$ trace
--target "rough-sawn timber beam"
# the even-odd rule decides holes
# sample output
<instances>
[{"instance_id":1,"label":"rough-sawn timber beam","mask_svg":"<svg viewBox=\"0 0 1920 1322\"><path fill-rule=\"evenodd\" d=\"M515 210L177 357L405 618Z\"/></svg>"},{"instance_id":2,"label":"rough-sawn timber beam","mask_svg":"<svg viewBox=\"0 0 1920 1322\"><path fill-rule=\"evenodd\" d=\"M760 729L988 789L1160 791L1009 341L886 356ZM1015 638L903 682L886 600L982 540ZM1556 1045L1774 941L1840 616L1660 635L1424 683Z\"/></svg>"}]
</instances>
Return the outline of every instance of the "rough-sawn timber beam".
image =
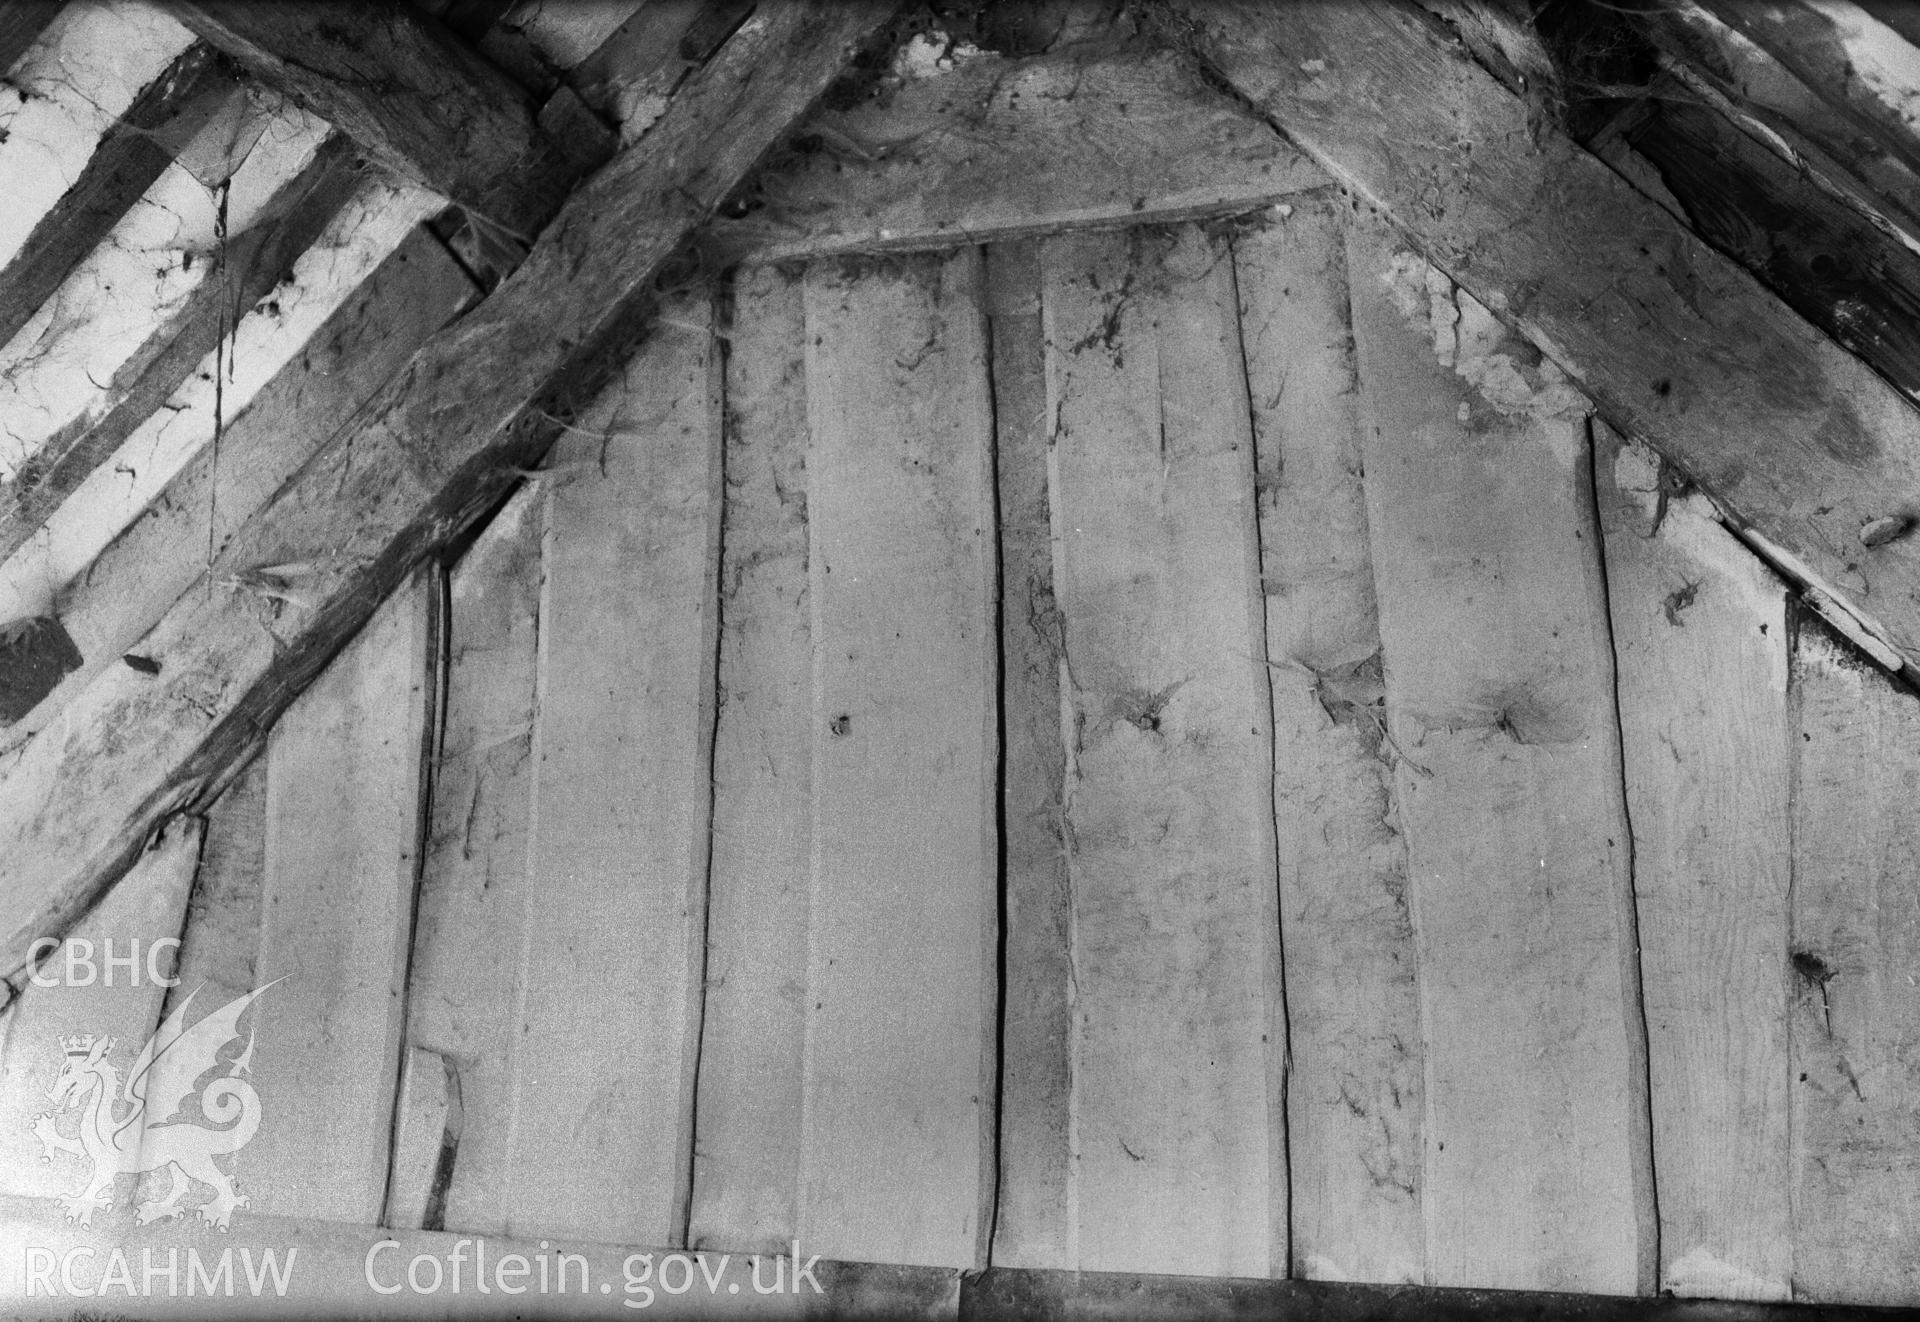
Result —
<instances>
[{"instance_id":1,"label":"rough-sawn timber beam","mask_svg":"<svg viewBox=\"0 0 1920 1322\"><path fill-rule=\"evenodd\" d=\"M58 14L63 0L14 0L10 4L0 5L0 74L4 74L35 42L44 30Z\"/></svg>"},{"instance_id":2,"label":"rough-sawn timber beam","mask_svg":"<svg viewBox=\"0 0 1920 1322\"><path fill-rule=\"evenodd\" d=\"M194 135L239 91L234 70L207 46L195 44L134 100L118 121L107 130L79 177L0 270L0 346L10 341L93 248L102 241Z\"/></svg>"},{"instance_id":3,"label":"rough-sawn timber beam","mask_svg":"<svg viewBox=\"0 0 1920 1322\"><path fill-rule=\"evenodd\" d=\"M16 552L123 442L176 392L245 313L274 289L353 195L362 167L348 140L336 134L323 144L306 167L279 188L257 222L211 255L212 269L133 358L116 372L103 402L60 428L0 487L0 560Z\"/></svg>"},{"instance_id":4,"label":"rough-sawn timber beam","mask_svg":"<svg viewBox=\"0 0 1920 1322\"><path fill-rule=\"evenodd\" d=\"M124 868L159 822L213 787L410 570L489 507L621 366L646 324L653 283L678 248L814 101L890 11L886 4L799 0L756 13L679 95L650 131L574 194L512 277L472 313L435 336L232 540L203 580L171 609L142 645L159 674L113 667L75 700L63 721L27 743L0 782L0 975L20 971L35 935L62 931Z\"/></svg>"},{"instance_id":5,"label":"rough-sawn timber beam","mask_svg":"<svg viewBox=\"0 0 1920 1322\"><path fill-rule=\"evenodd\" d=\"M1919 89L1913 74L1914 51L1901 31L1883 25L1857 5L1810 3L1806 0L1781 0L1765 5L1704 0L1705 6L1773 56L1854 126L1859 151L1878 151L1901 161L1910 169L1920 169L1920 137L1913 122L1912 100Z\"/></svg>"},{"instance_id":6,"label":"rough-sawn timber beam","mask_svg":"<svg viewBox=\"0 0 1920 1322\"><path fill-rule=\"evenodd\" d=\"M884 97L841 111L820 111L795 136L816 148L768 167L756 180L757 207L739 219L716 219L703 237L703 250L715 266L1008 240L1079 226L1171 221L1250 210L1331 182L1319 168L1248 109L1218 94L1176 51L1067 51L1025 59L973 56L947 72L907 81Z\"/></svg>"},{"instance_id":7,"label":"rough-sawn timber beam","mask_svg":"<svg viewBox=\"0 0 1920 1322\"><path fill-rule=\"evenodd\" d=\"M1486 74L1425 14L1401 4L1265 4L1242 0L1208 0L1188 6L1180 30L1202 59L1361 199L1385 212L1420 252L1564 367L1615 424L1648 441L1701 488L1790 575L1826 593L1913 664L1920 650L1920 415L1884 381L1761 289L1750 277L1580 148L1556 133L1530 134L1526 106Z\"/></svg>"},{"instance_id":8,"label":"rough-sawn timber beam","mask_svg":"<svg viewBox=\"0 0 1920 1322\"><path fill-rule=\"evenodd\" d=\"M1740 29L1724 22L1695 0L1670 0L1643 19L1645 35L1664 53L1666 68L1754 139L1812 175L1884 229L1920 250L1920 171L1881 142Z\"/></svg>"},{"instance_id":9,"label":"rough-sawn timber beam","mask_svg":"<svg viewBox=\"0 0 1920 1322\"><path fill-rule=\"evenodd\" d=\"M369 159L448 198L526 241L558 210L581 169L541 128L522 88L411 6L332 0L263 4L242 0L171 0L169 12L209 44L222 51L263 84L316 113L351 139Z\"/></svg>"}]
</instances>

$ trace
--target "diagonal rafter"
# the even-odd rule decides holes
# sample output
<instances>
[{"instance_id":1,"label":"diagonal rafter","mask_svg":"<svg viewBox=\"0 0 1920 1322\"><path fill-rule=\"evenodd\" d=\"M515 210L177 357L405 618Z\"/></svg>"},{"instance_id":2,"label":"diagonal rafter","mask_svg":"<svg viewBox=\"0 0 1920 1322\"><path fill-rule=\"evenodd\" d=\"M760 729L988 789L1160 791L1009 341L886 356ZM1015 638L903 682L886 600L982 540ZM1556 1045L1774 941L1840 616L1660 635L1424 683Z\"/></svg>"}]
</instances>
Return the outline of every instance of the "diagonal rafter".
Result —
<instances>
[{"instance_id":1,"label":"diagonal rafter","mask_svg":"<svg viewBox=\"0 0 1920 1322\"><path fill-rule=\"evenodd\" d=\"M1914 57L1897 29L1879 27L1867 13L1853 6L1812 3L1807 0L1784 0L1764 6L1721 0L1703 0L1706 8L1768 52L1851 126L1853 146L1863 156L1880 155L1900 162L1909 170L1920 169L1920 139L1912 119L1911 101L1916 92L1910 71Z\"/></svg>"},{"instance_id":2,"label":"diagonal rafter","mask_svg":"<svg viewBox=\"0 0 1920 1322\"><path fill-rule=\"evenodd\" d=\"M818 97L889 14L887 4L798 0L757 13L680 93L658 124L569 199L517 272L476 310L436 336L235 536L203 582L176 603L141 646L160 673L114 667L76 699L59 725L41 732L0 775L0 973L18 972L36 935L64 930L125 868L160 821L212 790L405 575L492 505L616 371L645 329L655 283L679 248Z\"/></svg>"},{"instance_id":3,"label":"diagonal rafter","mask_svg":"<svg viewBox=\"0 0 1920 1322\"><path fill-rule=\"evenodd\" d=\"M1176 27L1206 65L1360 198L1388 215L1418 251L1562 366L1617 426L1650 442L1684 477L1696 483L1776 566L1865 631L1885 657L1920 661L1920 413L1875 373L1773 298L1747 274L1594 158L1555 132L1532 132L1526 105L1470 60L1428 16L1405 4L1263 4L1245 0L1205 0L1187 7Z\"/></svg>"},{"instance_id":4,"label":"diagonal rafter","mask_svg":"<svg viewBox=\"0 0 1920 1322\"><path fill-rule=\"evenodd\" d=\"M39 38L44 30L58 14L62 6L62 0L13 0L8 4L0 5L0 74L4 74Z\"/></svg>"},{"instance_id":5,"label":"diagonal rafter","mask_svg":"<svg viewBox=\"0 0 1920 1322\"><path fill-rule=\"evenodd\" d=\"M240 91L234 70L207 46L197 44L186 51L137 97L101 140L78 179L31 232L17 253L0 270L0 345L10 341L86 255L99 244L171 162L178 151Z\"/></svg>"},{"instance_id":6,"label":"diagonal rafter","mask_svg":"<svg viewBox=\"0 0 1920 1322\"><path fill-rule=\"evenodd\" d=\"M0 488L0 560L17 552L68 497L186 382L245 312L273 290L355 194L362 166L349 141L335 133L321 147L307 166L278 189L263 209L260 221L209 256L206 277L116 374L104 401L52 435Z\"/></svg>"},{"instance_id":7,"label":"diagonal rafter","mask_svg":"<svg viewBox=\"0 0 1920 1322\"><path fill-rule=\"evenodd\" d=\"M583 168L544 132L523 88L412 6L306 0L261 5L247 0L173 0L168 12L263 84L322 117L355 142L369 159L440 194L522 239L530 239L558 209Z\"/></svg>"}]
</instances>

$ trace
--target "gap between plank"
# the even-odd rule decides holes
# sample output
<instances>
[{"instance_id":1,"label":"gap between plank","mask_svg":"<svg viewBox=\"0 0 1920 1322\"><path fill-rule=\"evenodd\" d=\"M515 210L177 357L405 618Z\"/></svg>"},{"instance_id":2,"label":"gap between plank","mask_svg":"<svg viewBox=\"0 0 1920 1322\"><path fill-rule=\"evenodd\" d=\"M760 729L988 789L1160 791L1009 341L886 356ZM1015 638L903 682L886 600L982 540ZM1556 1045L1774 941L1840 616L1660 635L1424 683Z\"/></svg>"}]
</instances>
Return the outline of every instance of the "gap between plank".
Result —
<instances>
[{"instance_id":1,"label":"gap between plank","mask_svg":"<svg viewBox=\"0 0 1920 1322\"><path fill-rule=\"evenodd\" d=\"M1632 941L1632 973L1628 1024L1638 1038L1629 1044L1638 1068L1633 1088L1639 1107L1635 1183L1644 1184L1650 1228L1637 1270L1639 1293L1644 1296L1658 1295L1663 1269L1659 1183L1653 1139L1654 1123L1651 1077L1650 1029L1646 1012L1641 947L1636 841L1629 795L1627 754L1621 704L1620 673L1621 665L1613 619L1613 598L1606 553L1606 538L1599 498L1598 448L1594 436L1595 416L1589 411L1582 431L1585 445L1590 513L1610 671L1611 715L1627 873L1627 913Z\"/></svg>"},{"instance_id":2,"label":"gap between plank","mask_svg":"<svg viewBox=\"0 0 1920 1322\"><path fill-rule=\"evenodd\" d=\"M989 1149L983 1164L988 1176L983 1193L986 1203L981 1220L982 1247L977 1258L983 1270L994 1267L993 1254L998 1232L1004 1165L1002 1134L1005 1093L1007 970L1007 935L1010 924L1007 807L1006 803L1008 727L1006 694L1009 668L1006 663L1005 551L994 556L992 597L994 648L1001 658L993 691L995 710L995 850L994 1021L991 1034L993 1118L986 1137ZM996 543L1003 537L1000 458L1003 436L1000 393L995 369L997 328L989 263L994 260L989 245L980 245L981 297L987 303L983 323L983 357L989 426L987 504Z\"/></svg>"},{"instance_id":3,"label":"gap between plank","mask_svg":"<svg viewBox=\"0 0 1920 1322\"><path fill-rule=\"evenodd\" d=\"M1260 575L1260 596L1252 618L1259 631L1257 701L1264 705L1268 722L1265 774L1268 788L1266 797L1275 869L1273 875L1274 950L1267 1008L1270 1028L1277 1025L1279 1041L1268 1045L1269 1063L1276 1047L1282 1055L1277 1099L1270 1100L1272 1142L1276 1142L1286 1195L1286 1216L1280 1225L1269 1229L1276 1258L1269 1258L1269 1273L1284 1278L1293 1276L1293 1226L1295 1195L1291 1145L1290 1094L1292 1059L1292 1027L1285 982L1285 899L1281 892L1280 815L1274 766L1278 745L1264 580L1265 552L1261 531L1257 441L1254 431L1255 410L1240 287L1238 246L1232 234L1225 241L1240 386L1246 403L1248 474L1254 480L1252 530L1255 571Z\"/></svg>"},{"instance_id":4,"label":"gap between plank","mask_svg":"<svg viewBox=\"0 0 1920 1322\"><path fill-rule=\"evenodd\" d=\"M423 719L413 836L412 876L408 900L405 939L401 949L399 1030L386 1153L386 1168L381 1185L379 1226L388 1226L392 1215L393 1183L402 1131L408 1058L411 1052L412 986L421 891L443 736L450 655L451 617L450 577L443 563L436 560L417 570L399 590L402 594L424 591L427 635L425 646L427 667L419 700L428 706Z\"/></svg>"},{"instance_id":5,"label":"gap between plank","mask_svg":"<svg viewBox=\"0 0 1920 1322\"><path fill-rule=\"evenodd\" d=\"M1798 593L1789 592L1785 598L1786 720L1782 736L1787 745L1787 882L1785 905L1787 943L1780 975L1785 985L1783 1003L1788 1013L1785 1057L1787 1093L1786 1134L1787 1208L1789 1235L1787 1278L1789 1299L1802 1299L1797 1278L1799 1242L1795 1232L1801 1224L1801 1182L1798 1177L1801 1142L1800 1094L1796 1084L1796 1058L1794 1039L1795 970L1790 956L1794 947L1796 906L1799 877L1798 805L1801 799L1802 757L1794 736L1804 728L1804 691L1798 662L1805 615L1810 610ZM1855 648L1853 654L1864 657L1864 650Z\"/></svg>"},{"instance_id":6,"label":"gap between plank","mask_svg":"<svg viewBox=\"0 0 1920 1322\"><path fill-rule=\"evenodd\" d=\"M710 964L715 808L717 797L717 750L723 703L722 670L726 623L726 539L729 507L727 473L730 434L728 393L735 275L730 271L715 282L710 300L708 381L709 429L718 428L713 478L719 492L713 519L710 590L713 594L710 703L710 719L702 735L706 748L707 786L704 832L706 838L697 960L693 973L698 995L691 998L691 1045L686 1103L687 1138L677 1181L679 1247L693 1250L692 1224L698 1166L699 1100Z\"/></svg>"}]
</instances>

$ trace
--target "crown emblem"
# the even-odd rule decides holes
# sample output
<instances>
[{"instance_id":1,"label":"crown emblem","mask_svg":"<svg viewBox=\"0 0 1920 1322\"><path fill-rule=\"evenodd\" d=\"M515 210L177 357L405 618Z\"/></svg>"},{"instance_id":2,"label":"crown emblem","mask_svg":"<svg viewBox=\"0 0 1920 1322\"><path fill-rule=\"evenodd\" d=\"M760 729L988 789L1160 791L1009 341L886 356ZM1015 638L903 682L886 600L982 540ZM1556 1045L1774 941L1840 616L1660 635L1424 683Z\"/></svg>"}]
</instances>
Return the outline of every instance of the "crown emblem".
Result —
<instances>
[{"instance_id":1,"label":"crown emblem","mask_svg":"<svg viewBox=\"0 0 1920 1322\"><path fill-rule=\"evenodd\" d=\"M84 1056L90 1053L97 1039L93 1034L70 1034L59 1037L59 1044L67 1056Z\"/></svg>"}]
</instances>

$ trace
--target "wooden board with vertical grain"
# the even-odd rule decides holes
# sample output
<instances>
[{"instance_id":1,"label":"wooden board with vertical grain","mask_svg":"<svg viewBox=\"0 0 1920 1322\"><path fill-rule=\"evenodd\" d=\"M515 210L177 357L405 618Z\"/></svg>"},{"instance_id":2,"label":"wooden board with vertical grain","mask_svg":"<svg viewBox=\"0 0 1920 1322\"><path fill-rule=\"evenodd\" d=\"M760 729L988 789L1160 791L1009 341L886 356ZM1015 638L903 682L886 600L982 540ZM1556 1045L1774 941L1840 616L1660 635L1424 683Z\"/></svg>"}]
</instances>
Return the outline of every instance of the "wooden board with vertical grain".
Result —
<instances>
[{"instance_id":1,"label":"wooden board with vertical grain","mask_svg":"<svg viewBox=\"0 0 1920 1322\"><path fill-rule=\"evenodd\" d=\"M255 968L261 929L261 892L265 858L267 757L257 755L235 778L207 810L205 832L182 935L177 988L169 989L164 1012L170 1014L184 997L204 987L200 1001L210 1006L226 1003L256 988Z\"/></svg>"},{"instance_id":2,"label":"wooden board with vertical grain","mask_svg":"<svg viewBox=\"0 0 1920 1322\"><path fill-rule=\"evenodd\" d=\"M413 576L276 724L268 740L265 843L256 983L271 986L256 1005L255 1079L266 1121L234 1164L254 1211L377 1224L384 1202L424 801L424 776L437 658L441 583L431 565Z\"/></svg>"},{"instance_id":3,"label":"wooden board with vertical grain","mask_svg":"<svg viewBox=\"0 0 1920 1322\"><path fill-rule=\"evenodd\" d=\"M546 500L526 885L539 890L522 929L509 1147L502 1195L511 1231L676 1245L685 1234L694 1076L703 965L720 483L718 361L704 290L664 304L658 330L629 361L622 376L555 447Z\"/></svg>"},{"instance_id":4,"label":"wooden board with vertical grain","mask_svg":"<svg viewBox=\"0 0 1920 1322\"><path fill-rule=\"evenodd\" d=\"M1407 863L1383 726L1380 642L1363 486L1346 268L1345 206L1331 195L1308 195L1285 219L1236 234L1234 250L1256 450L1261 552L1275 737L1274 775L1291 1070L1287 1090L1294 1273L1308 1278L1396 1282L1424 1280L1424 1237L1421 1218L1423 1054L1414 944L1407 898Z\"/></svg>"},{"instance_id":5,"label":"wooden board with vertical grain","mask_svg":"<svg viewBox=\"0 0 1920 1322\"><path fill-rule=\"evenodd\" d=\"M1039 242L1014 240L987 249L988 296L992 345L1001 576L1001 694L1004 969L1000 1135L1002 1179L992 1260L1004 1266L1059 1266L1069 1263L1073 1006L1071 907L1062 809L1066 770L1061 707L1065 642L1054 592L1053 537L1047 477L1049 430Z\"/></svg>"},{"instance_id":6,"label":"wooden board with vertical grain","mask_svg":"<svg viewBox=\"0 0 1920 1322\"><path fill-rule=\"evenodd\" d=\"M1809 620L1798 632L1792 671L1793 769L1791 944L1784 976L1791 988L1793 1279L1795 1297L1816 1301L1912 1306L1920 1300L1920 996L1915 980L1920 954L1920 703Z\"/></svg>"},{"instance_id":7,"label":"wooden board with vertical grain","mask_svg":"<svg viewBox=\"0 0 1920 1322\"><path fill-rule=\"evenodd\" d=\"M708 915L708 970L699 1071L690 1245L775 1253L789 1246L797 1231L808 940L808 882L812 853L813 667L808 589L807 402L803 292L797 277L762 267L740 273L733 294L732 336L726 374L726 505L722 540L718 706L713 769L713 838Z\"/></svg>"},{"instance_id":8,"label":"wooden board with vertical grain","mask_svg":"<svg viewBox=\"0 0 1920 1322\"><path fill-rule=\"evenodd\" d=\"M442 1150L449 1132L449 1122L458 1120L457 1100L450 1081L449 1062L435 1052L408 1046L402 1055L395 1108L391 1160L382 1225L407 1229L423 1228L434 1211L435 1182L441 1166Z\"/></svg>"},{"instance_id":9,"label":"wooden board with vertical grain","mask_svg":"<svg viewBox=\"0 0 1920 1322\"><path fill-rule=\"evenodd\" d=\"M1787 1299L1791 1272L1787 1168L1787 1005L1781 967L1786 948L1789 879L1786 598L1781 583L1715 520L1700 498L1662 492L1659 461L1596 420L1594 468L1616 659L1648 1037L1654 1166L1659 1175L1660 1288L1681 1295L1739 1299Z\"/></svg>"},{"instance_id":10,"label":"wooden board with vertical grain","mask_svg":"<svg viewBox=\"0 0 1920 1322\"><path fill-rule=\"evenodd\" d=\"M1349 247L1368 510L1401 829L1406 840L1426 1053L1424 1210L1428 1283L1629 1294L1651 1285L1652 1194L1629 863L1606 611L1581 399L1507 340L1492 316L1418 259L1397 250L1380 225L1356 221Z\"/></svg>"},{"instance_id":11,"label":"wooden board with vertical grain","mask_svg":"<svg viewBox=\"0 0 1920 1322\"><path fill-rule=\"evenodd\" d=\"M1065 828L1071 891L1074 1009L1069 1266L1212 1275L1266 1275L1286 1268L1287 1182L1280 1120L1283 1056L1269 711L1255 525L1252 443L1229 256L1223 244L1190 227L1050 239L1042 251L1056 597L1064 621L1067 667Z\"/></svg>"},{"instance_id":12,"label":"wooden board with vertical grain","mask_svg":"<svg viewBox=\"0 0 1920 1322\"><path fill-rule=\"evenodd\" d=\"M520 490L501 510L450 572L446 708L430 808L409 994L408 1043L440 1055L456 1072L466 1119L443 1210L447 1229L503 1234L510 1220L504 1184L513 1123L516 1001L521 979L521 941L539 890L527 867L528 823L532 807L532 766L545 479Z\"/></svg>"},{"instance_id":13,"label":"wooden board with vertical grain","mask_svg":"<svg viewBox=\"0 0 1920 1322\"><path fill-rule=\"evenodd\" d=\"M996 901L996 660L991 419L979 254L969 250L862 267L815 266L805 280L812 659L812 843L799 1238L816 1252L870 1261L972 1267L982 1260L992 1172Z\"/></svg>"},{"instance_id":14,"label":"wooden board with vertical grain","mask_svg":"<svg viewBox=\"0 0 1920 1322\"><path fill-rule=\"evenodd\" d=\"M73 1033L115 1038L107 1061L124 1072L158 1026L167 989L150 975L174 976L178 951L163 946L156 955L153 943L180 937L202 841L203 822L196 817L175 818L131 871L34 971L43 983L25 985L0 1017L0 1193L48 1197L79 1192L91 1171L87 1158L63 1156L46 1163L42 1143L30 1129L37 1115L54 1114L56 1128L71 1130L71 1125L47 1093L64 1064L59 1038Z\"/></svg>"}]
</instances>

